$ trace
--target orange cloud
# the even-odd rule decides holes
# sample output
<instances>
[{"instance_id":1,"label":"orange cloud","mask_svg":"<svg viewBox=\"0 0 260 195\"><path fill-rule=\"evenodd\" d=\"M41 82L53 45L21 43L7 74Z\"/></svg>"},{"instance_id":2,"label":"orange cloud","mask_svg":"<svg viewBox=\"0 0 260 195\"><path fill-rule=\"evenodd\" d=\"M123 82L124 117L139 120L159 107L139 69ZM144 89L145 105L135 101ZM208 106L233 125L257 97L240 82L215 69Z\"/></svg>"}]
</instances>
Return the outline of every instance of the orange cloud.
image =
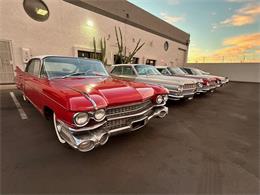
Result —
<instances>
[{"instance_id":1,"label":"orange cloud","mask_svg":"<svg viewBox=\"0 0 260 195\"><path fill-rule=\"evenodd\" d=\"M247 5L247 6L236 11L236 14L232 16L232 17L225 20L219 23L223 25L234 26L241 26L251 24L255 22L258 16L259 14L260 16L260 5L252 4Z\"/></svg>"},{"instance_id":2,"label":"orange cloud","mask_svg":"<svg viewBox=\"0 0 260 195\"><path fill-rule=\"evenodd\" d=\"M216 52L217 55L242 55L247 52L249 51L247 50L258 49L256 48L260 47L260 33L252 33L254 34L250 34L233 37L229 38L224 40L223 45L228 47L219 50L217 51Z\"/></svg>"},{"instance_id":3,"label":"orange cloud","mask_svg":"<svg viewBox=\"0 0 260 195\"><path fill-rule=\"evenodd\" d=\"M185 19L185 18L181 16L172 16L166 14L166 13L162 13L160 14L162 19L167 22L171 24L174 24L178 22L186 20Z\"/></svg>"},{"instance_id":4,"label":"orange cloud","mask_svg":"<svg viewBox=\"0 0 260 195\"><path fill-rule=\"evenodd\" d=\"M252 16L238 15L234 15L229 19L227 19L221 22L221 24L226 25L241 26L254 23L255 20L254 19Z\"/></svg>"},{"instance_id":5,"label":"orange cloud","mask_svg":"<svg viewBox=\"0 0 260 195\"><path fill-rule=\"evenodd\" d=\"M251 33L253 34L249 34L232 37L228 38L223 41L223 44L224 48L219 49L210 53L204 53L199 49L198 48L194 49L194 48L190 50L189 61L190 62L239 62L243 61L254 62L260 62L260 33Z\"/></svg>"}]
</instances>

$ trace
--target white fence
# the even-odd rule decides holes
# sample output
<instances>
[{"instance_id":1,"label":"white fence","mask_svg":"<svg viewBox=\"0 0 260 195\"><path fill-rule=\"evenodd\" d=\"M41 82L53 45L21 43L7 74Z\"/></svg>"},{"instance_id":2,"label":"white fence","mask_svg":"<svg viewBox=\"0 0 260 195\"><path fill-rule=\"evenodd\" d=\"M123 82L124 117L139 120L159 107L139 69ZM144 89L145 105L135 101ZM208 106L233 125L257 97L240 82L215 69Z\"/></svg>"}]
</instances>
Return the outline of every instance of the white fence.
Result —
<instances>
[{"instance_id":1,"label":"white fence","mask_svg":"<svg viewBox=\"0 0 260 195\"><path fill-rule=\"evenodd\" d=\"M229 77L231 81L251 82L255 82L260 83L260 63L189 63L185 65L188 67L195 67L211 73L217 75L225 76Z\"/></svg>"}]
</instances>

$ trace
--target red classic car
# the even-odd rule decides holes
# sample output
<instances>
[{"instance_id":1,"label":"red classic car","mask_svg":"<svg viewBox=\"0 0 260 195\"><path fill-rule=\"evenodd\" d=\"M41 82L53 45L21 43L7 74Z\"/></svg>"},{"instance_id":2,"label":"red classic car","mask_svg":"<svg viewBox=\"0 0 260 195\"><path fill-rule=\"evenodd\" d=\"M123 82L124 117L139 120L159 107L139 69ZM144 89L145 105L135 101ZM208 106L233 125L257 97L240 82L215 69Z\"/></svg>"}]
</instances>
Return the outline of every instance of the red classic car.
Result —
<instances>
[{"instance_id":1,"label":"red classic car","mask_svg":"<svg viewBox=\"0 0 260 195\"><path fill-rule=\"evenodd\" d=\"M16 87L22 91L24 99L30 101L47 119L53 119L54 127L58 140L62 143L67 143L74 148L84 152L90 151L99 145L104 145L110 136L115 134L137 130L145 125L151 118L156 117L163 118L168 113L168 109L165 105L167 98L168 91L164 88L140 83L123 81L111 78L100 61L80 58L57 56L39 56L31 59L27 65L25 71L23 71L17 67L16 70Z\"/></svg>"}]
</instances>

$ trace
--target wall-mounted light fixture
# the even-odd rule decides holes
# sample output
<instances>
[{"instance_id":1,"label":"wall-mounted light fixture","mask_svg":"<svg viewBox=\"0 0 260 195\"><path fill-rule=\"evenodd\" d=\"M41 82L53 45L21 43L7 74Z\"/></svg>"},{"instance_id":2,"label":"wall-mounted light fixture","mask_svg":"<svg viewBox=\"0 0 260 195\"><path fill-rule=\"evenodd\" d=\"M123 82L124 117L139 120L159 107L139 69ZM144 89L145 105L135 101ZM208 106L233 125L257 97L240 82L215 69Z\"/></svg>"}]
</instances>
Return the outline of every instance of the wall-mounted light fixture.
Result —
<instances>
[{"instance_id":1,"label":"wall-mounted light fixture","mask_svg":"<svg viewBox=\"0 0 260 195\"><path fill-rule=\"evenodd\" d=\"M91 20L87 20L87 26L92 27L94 26L94 22Z\"/></svg>"}]
</instances>

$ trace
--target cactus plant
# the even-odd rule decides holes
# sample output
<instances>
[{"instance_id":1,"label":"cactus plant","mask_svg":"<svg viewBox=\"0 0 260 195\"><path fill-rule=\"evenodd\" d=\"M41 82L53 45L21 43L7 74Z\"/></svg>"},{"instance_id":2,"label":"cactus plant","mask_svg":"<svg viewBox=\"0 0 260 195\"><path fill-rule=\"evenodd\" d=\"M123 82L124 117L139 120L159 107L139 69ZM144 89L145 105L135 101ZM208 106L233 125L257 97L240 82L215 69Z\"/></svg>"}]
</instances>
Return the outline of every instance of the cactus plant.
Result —
<instances>
[{"instance_id":1,"label":"cactus plant","mask_svg":"<svg viewBox=\"0 0 260 195\"><path fill-rule=\"evenodd\" d=\"M93 58L101 61L106 65L107 63L107 59L105 58L106 54L106 42L105 37L103 40L101 37L100 44L100 49L101 53L99 57L97 54L97 46L96 41L94 36L93 41L93 45L94 51Z\"/></svg>"},{"instance_id":2,"label":"cactus plant","mask_svg":"<svg viewBox=\"0 0 260 195\"><path fill-rule=\"evenodd\" d=\"M96 41L94 36L93 41L94 53L93 58L96 59L97 59L97 54Z\"/></svg>"},{"instance_id":3,"label":"cactus plant","mask_svg":"<svg viewBox=\"0 0 260 195\"><path fill-rule=\"evenodd\" d=\"M135 48L131 53L130 51L128 56L126 56L126 46L124 46L122 33L120 27L115 27L116 41L117 39L118 52L116 56L115 61L116 64L125 63L130 63L132 60L135 54L143 47L145 43L142 43L141 45L141 38L137 43ZM118 33L119 31L119 35L118 37Z\"/></svg>"},{"instance_id":4,"label":"cactus plant","mask_svg":"<svg viewBox=\"0 0 260 195\"><path fill-rule=\"evenodd\" d=\"M105 37L102 41L102 39L100 40L101 54L101 59L100 60L105 64L107 64L107 59L105 58L106 54L106 42Z\"/></svg>"}]
</instances>

